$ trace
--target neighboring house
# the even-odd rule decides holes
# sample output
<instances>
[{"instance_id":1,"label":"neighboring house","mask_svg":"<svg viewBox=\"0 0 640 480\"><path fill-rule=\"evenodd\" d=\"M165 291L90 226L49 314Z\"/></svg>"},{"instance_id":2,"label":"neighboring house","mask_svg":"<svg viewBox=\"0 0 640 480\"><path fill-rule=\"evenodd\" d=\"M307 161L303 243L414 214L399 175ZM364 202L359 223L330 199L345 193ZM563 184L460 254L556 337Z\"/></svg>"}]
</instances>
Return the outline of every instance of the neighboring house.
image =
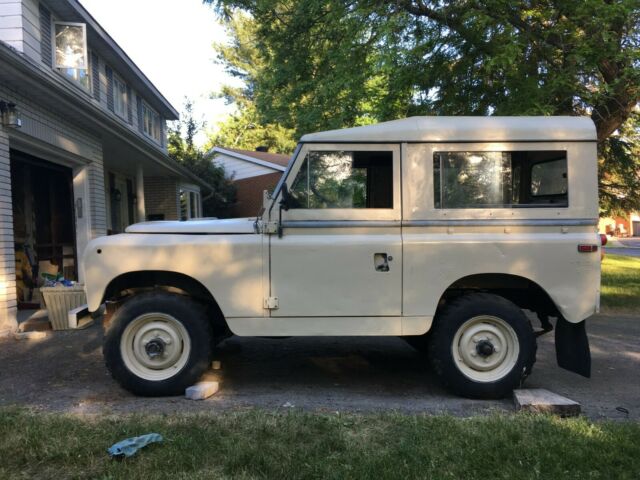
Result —
<instances>
[{"instance_id":1,"label":"neighboring house","mask_svg":"<svg viewBox=\"0 0 640 480\"><path fill-rule=\"evenodd\" d=\"M256 151L214 147L209 153L214 155L214 162L223 167L228 177L232 178L237 190L236 202L232 210L232 217L253 217L259 214L262 204L264 190L272 191L277 184L289 163L291 156L287 155L270 153L261 148Z\"/></svg>"},{"instance_id":2,"label":"neighboring house","mask_svg":"<svg viewBox=\"0 0 640 480\"><path fill-rule=\"evenodd\" d=\"M123 231L128 224L147 219L184 219L201 216L200 189L211 190L206 184L170 158L166 150L166 121L179 118L176 110L87 11L76 0L0 0L0 142L0 331L15 328L17 307L35 307L34 291L41 273L63 273L67 278L83 281L78 262L87 243L94 237Z\"/></svg>"},{"instance_id":3,"label":"neighboring house","mask_svg":"<svg viewBox=\"0 0 640 480\"><path fill-rule=\"evenodd\" d=\"M598 225L599 232L614 236L623 237L640 237L640 212L630 212L625 217L621 216L601 218Z\"/></svg>"}]
</instances>

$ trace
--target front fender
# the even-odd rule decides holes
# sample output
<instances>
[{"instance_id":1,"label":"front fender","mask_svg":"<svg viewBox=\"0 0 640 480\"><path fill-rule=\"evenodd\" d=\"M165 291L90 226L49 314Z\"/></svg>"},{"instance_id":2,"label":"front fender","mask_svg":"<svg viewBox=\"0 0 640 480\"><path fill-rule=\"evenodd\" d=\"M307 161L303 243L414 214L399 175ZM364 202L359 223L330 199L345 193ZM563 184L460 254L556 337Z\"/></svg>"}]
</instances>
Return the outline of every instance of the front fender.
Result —
<instances>
[{"instance_id":1,"label":"front fender","mask_svg":"<svg viewBox=\"0 0 640 480\"><path fill-rule=\"evenodd\" d=\"M148 234L122 234L95 239L89 244L83 257L83 265L88 305L91 311L97 310L103 301L106 289L112 280L128 273L150 271L177 272L192 278L204 286L215 299L225 317L258 317L263 315L263 283L262 236L257 234L210 235Z\"/></svg>"}]
</instances>

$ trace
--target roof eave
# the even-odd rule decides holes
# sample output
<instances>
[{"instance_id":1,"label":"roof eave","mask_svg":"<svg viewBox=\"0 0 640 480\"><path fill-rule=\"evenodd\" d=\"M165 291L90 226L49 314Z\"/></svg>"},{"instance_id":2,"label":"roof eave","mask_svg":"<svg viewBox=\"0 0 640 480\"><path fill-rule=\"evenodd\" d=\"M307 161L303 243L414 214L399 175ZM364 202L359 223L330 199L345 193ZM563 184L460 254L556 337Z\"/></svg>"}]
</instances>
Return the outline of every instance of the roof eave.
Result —
<instances>
[{"instance_id":1,"label":"roof eave","mask_svg":"<svg viewBox=\"0 0 640 480\"><path fill-rule=\"evenodd\" d=\"M214 147L207 153L212 154L220 154L233 157L242 160L246 161L269 168L282 172L286 171L287 167L270 162L259 159L254 158L247 155L242 154L225 149L221 147Z\"/></svg>"},{"instance_id":2,"label":"roof eave","mask_svg":"<svg viewBox=\"0 0 640 480\"><path fill-rule=\"evenodd\" d=\"M32 78L37 84L45 85L52 96L68 105L73 106L73 111L81 115L83 119L106 131L108 131L164 167L178 175L189 179L202 187L213 190L212 186L172 159L167 153L143 138L98 107L80 97L72 85L68 85L65 80L45 71L31 59L0 41L0 62L4 61L27 78Z\"/></svg>"},{"instance_id":3,"label":"roof eave","mask_svg":"<svg viewBox=\"0 0 640 480\"><path fill-rule=\"evenodd\" d=\"M138 78L147 90L158 102L162 108L160 113L168 120L179 120L179 113L176 109L164 96L117 43L85 8L76 0L60 0L66 2L75 12L99 37L112 50L113 50L131 72ZM52 4L56 0L50 0Z\"/></svg>"}]
</instances>

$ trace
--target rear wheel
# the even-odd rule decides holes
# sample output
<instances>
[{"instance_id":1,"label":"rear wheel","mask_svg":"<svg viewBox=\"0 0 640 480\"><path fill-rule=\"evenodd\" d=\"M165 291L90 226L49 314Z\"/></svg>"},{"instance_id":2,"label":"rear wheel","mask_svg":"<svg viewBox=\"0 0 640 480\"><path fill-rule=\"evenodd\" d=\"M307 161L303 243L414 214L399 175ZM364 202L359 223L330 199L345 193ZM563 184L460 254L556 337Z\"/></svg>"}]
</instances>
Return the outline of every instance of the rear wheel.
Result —
<instances>
[{"instance_id":1,"label":"rear wheel","mask_svg":"<svg viewBox=\"0 0 640 480\"><path fill-rule=\"evenodd\" d=\"M530 323L522 311L510 301L493 294L477 293L467 295L454 300L439 314L429 337L429 358L436 373L444 384L457 394L472 398L501 398L507 395L520 384L522 380L530 371L535 360L536 346L535 336Z\"/></svg>"},{"instance_id":2,"label":"rear wheel","mask_svg":"<svg viewBox=\"0 0 640 480\"><path fill-rule=\"evenodd\" d=\"M164 292L153 292L136 296L127 301L116 313L105 335L103 350L107 367L115 380L132 393L145 396L175 395L184 393L185 388L196 382L208 367L211 354L211 328L203 308L188 297Z\"/></svg>"}]
</instances>

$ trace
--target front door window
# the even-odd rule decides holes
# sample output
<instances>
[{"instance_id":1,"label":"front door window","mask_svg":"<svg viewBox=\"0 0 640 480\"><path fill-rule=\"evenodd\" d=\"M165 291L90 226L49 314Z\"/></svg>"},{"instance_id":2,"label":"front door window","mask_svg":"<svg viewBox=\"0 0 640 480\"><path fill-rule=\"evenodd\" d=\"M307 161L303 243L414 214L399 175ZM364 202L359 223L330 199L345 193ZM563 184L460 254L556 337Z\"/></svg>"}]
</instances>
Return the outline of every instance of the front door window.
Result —
<instances>
[{"instance_id":1,"label":"front door window","mask_svg":"<svg viewBox=\"0 0 640 480\"><path fill-rule=\"evenodd\" d=\"M388 209L393 208L393 155L391 151L310 151L306 157L290 189L292 200L291 209L355 209L378 208Z\"/></svg>"}]
</instances>

